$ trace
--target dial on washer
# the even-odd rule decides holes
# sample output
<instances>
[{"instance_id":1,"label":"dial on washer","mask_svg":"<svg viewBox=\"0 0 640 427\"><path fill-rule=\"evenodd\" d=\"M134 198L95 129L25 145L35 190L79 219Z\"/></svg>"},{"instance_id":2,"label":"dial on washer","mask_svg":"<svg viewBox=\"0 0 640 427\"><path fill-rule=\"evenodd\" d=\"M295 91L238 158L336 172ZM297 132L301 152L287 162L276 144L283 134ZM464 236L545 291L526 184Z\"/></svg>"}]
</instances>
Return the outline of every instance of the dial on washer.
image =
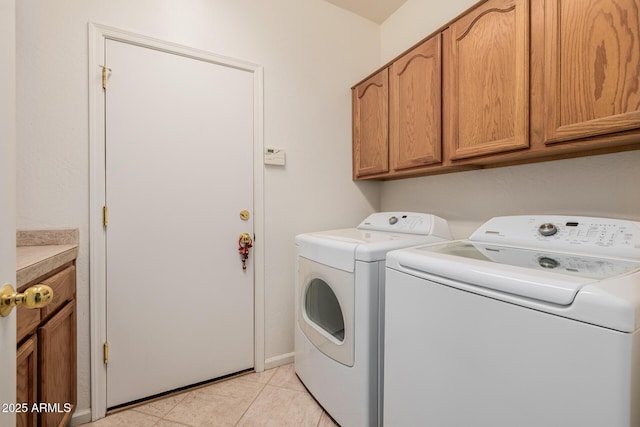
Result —
<instances>
[{"instance_id":1,"label":"dial on washer","mask_svg":"<svg viewBox=\"0 0 640 427\"><path fill-rule=\"evenodd\" d=\"M545 223L541 225L540 225L538 230L541 235L546 236L551 236L557 233L558 231L557 227L554 224L550 223Z\"/></svg>"}]
</instances>

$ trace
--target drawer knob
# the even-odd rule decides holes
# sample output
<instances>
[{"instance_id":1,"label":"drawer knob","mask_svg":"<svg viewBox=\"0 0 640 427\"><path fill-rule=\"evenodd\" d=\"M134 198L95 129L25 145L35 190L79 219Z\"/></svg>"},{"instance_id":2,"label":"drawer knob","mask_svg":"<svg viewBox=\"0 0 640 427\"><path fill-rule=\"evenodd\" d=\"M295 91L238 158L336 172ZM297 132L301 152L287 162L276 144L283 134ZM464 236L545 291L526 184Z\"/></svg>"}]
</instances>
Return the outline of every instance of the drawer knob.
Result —
<instances>
[{"instance_id":1,"label":"drawer knob","mask_svg":"<svg viewBox=\"0 0 640 427\"><path fill-rule=\"evenodd\" d=\"M0 291L0 316L5 317L9 315L14 307L18 305L22 305L26 308L31 309L39 309L49 304L53 298L53 291L51 287L42 284L38 284L30 287L23 293L19 293L15 292L12 286L7 284Z\"/></svg>"}]
</instances>

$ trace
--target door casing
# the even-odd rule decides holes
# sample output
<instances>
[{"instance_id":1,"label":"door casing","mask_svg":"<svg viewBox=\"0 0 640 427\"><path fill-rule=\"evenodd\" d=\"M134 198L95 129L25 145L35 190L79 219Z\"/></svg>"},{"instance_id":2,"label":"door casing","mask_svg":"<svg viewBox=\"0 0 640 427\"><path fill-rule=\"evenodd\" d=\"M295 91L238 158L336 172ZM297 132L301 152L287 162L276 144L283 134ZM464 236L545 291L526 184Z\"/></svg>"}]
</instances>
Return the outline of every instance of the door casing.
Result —
<instances>
[{"instance_id":1,"label":"door casing","mask_svg":"<svg viewBox=\"0 0 640 427\"><path fill-rule=\"evenodd\" d=\"M16 49L15 0L0 0L0 51L3 57L0 65L0 123L0 204L2 211L0 215L0 288L9 283L16 289L16 140ZM3 371L0 383L0 404L16 403L16 309L7 318L0 317L0 365ZM15 425L16 414L12 411L7 412L0 409L0 426Z\"/></svg>"},{"instance_id":2,"label":"door casing","mask_svg":"<svg viewBox=\"0 0 640 427\"><path fill-rule=\"evenodd\" d=\"M244 70L253 73L254 92L253 107L254 132L253 141L254 232L256 237L253 248L254 262L254 365L256 372L263 372L265 363L264 268L264 194L263 161L263 66L218 55L205 51L90 22L89 27L89 119L90 159L90 272L89 276L90 282L91 409L92 421L105 416L107 398L106 369L103 358L103 345L106 340L106 234L103 224L102 210L105 202L105 112L101 65L109 66L103 62L106 39L119 41Z\"/></svg>"}]
</instances>

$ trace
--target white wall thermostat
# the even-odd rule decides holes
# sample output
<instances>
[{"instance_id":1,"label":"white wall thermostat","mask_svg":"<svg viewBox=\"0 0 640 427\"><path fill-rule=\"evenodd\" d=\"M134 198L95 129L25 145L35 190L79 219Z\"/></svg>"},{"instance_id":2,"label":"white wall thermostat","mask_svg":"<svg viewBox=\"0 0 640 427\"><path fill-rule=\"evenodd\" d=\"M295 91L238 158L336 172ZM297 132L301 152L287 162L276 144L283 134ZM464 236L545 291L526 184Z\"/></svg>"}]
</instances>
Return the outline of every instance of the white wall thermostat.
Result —
<instances>
[{"instance_id":1,"label":"white wall thermostat","mask_svg":"<svg viewBox=\"0 0 640 427\"><path fill-rule=\"evenodd\" d=\"M265 148L264 157L264 165L272 165L285 166L285 151L281 149L277 148Z\"/></svg>"}]
</instances>

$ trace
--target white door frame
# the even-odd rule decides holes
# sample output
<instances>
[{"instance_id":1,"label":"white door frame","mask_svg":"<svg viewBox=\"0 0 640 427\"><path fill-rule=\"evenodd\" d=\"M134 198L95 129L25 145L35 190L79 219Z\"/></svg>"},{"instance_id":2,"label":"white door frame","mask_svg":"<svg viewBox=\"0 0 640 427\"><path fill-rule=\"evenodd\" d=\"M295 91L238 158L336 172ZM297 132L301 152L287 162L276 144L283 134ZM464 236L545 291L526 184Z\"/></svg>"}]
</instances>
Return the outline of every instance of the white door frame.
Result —
<instances>
[{"instance_id":1,"label":"white door frame","mask_svg":"<svg viewBox=\"0 0 640 427\"><path fill-rule=\"evenodd\" d=\"M254 91L254 136L253 140L254 164L254 232L256 237L254 247L254 367L257 372L263 371L265 363L264 270L264 205L263 148L263 68L258 65L173 43L90 22L89 27L89 96L90 210L90 287L91 405L92 421L104 417L106 410L107 392L106 368L103 362L103 344L106 340L106 234L102 221L102 211L105 201L105 106L102 85L102 70L100 66L104 65L105 45L107 39L123 42L243 70L253 73Z\"/></svg>"},{"instance_id":2,"label":"white door frame","mask_svg":"<svg viewBox=\"0 0 640 427\"><path fill-rule=\"evenodd\" d=\"M0 0L0 52L3 58L0 64L0 203L2 209L0 216L0 288L8 283L17 289L16 276L16 141L16 79L16 5L14 0ZM0 386L0 405L4 404L16 403L16 310L12 310L11 314L6 318L0 317L0 364L3 370ZM15 411L4 412L0 406L0 426L13 426L17 423Z\"/></svg>"}]
</instances>

